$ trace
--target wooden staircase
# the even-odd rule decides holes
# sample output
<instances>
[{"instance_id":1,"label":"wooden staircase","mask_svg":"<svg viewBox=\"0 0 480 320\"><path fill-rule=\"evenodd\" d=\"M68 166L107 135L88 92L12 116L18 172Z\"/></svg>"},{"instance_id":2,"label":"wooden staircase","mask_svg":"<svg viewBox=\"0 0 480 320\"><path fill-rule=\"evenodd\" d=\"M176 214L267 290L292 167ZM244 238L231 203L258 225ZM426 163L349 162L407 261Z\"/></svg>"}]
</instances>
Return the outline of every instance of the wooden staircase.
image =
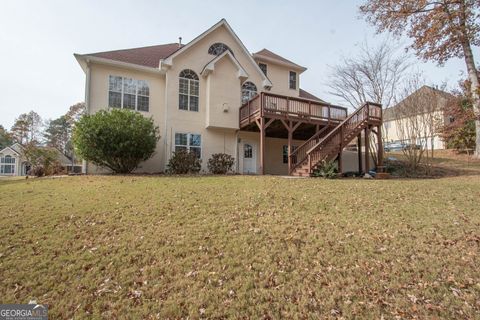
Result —
<instances>
[{"instance_id":1,"label":"wooden staircase","mask_svg":"<svg viewBox=\"0 0 480 320\"><path fill-rule=\"evenodd\" d=\"M291 164L290 175L297 176L310 176L317 167L324 161L331 161L336 159L344 148L361 133L364 129L374 125L379 126L382 122L382 112L381 105L375 103L367 102L344 120L337 126L332 129L325 128L319 131L290 154L289 155Z\"/></svg>"}]
</instances>

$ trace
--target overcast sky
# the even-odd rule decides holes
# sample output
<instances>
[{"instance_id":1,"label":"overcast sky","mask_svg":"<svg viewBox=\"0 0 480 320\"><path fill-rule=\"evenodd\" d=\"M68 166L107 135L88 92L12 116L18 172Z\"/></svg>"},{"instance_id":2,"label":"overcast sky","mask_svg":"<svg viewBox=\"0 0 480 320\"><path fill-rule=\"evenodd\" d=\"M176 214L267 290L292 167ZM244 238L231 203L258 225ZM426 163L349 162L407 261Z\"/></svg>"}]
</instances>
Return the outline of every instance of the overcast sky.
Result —
<instances>
[{"instance_id":1,"label":"overcast sky","mask_svg":"<svg viewBox=\"0 0 480 320\"><path fill-rule=\"evenodd\" d=\"M373 45L381 40L371 27L359 18L358 6L362 1L351 0L333 1L329 0L315 1L200 1L126 1L122 0L108 1L91 0L81 1L29 1L2 1L0 12L0 87L2 92L0 102L0 123L9 129L15 118L21 113L35 110L45 119L58 117L66 112L69 106L84 100L84 87L85 75L73 57L73 53L86 53L177 42L180 35L186 43L224 17L252 53L265 47L309 69L302 75L301 87L328 101L337 102L328 92L326 85L329 67L339 61L339 57L352 55L356 52L358 44L366 40ZM464 72L464 61L454 59L441 68L432 63L426 64L419 62L419 69L425 72L430 84L446 82L453 87ZM479 57L477 48L475 54Z\"/></svg>"}]
</instances>

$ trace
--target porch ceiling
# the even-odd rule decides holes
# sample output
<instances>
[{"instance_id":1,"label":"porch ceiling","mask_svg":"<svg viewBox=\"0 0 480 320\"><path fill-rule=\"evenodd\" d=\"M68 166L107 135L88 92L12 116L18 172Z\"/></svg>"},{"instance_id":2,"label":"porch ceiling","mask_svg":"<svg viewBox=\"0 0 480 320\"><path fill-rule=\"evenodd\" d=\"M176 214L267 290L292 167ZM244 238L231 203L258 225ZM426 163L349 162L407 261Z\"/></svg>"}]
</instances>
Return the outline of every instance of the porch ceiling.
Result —
<instances>
[{"instance_id":1,"label":"porch ceiling","mask_svg":"<svg viewBox=\"0 0 480 320\"><path fill-rule=\"evenodd\" d=\"M277 138L288 139L288 131L280 120L274 120L268 127L265 132L266 137L273 138ZM306 140L315 134L316 130L316 125L309 123L303 123L293 132L293 139L298 140ZM241 131L260 132L260 130L256 124L257 123L250 123L250 124L242 128ZM319 125L319 129L323 128L326 125Z\"/></svg>"}]
</instances>

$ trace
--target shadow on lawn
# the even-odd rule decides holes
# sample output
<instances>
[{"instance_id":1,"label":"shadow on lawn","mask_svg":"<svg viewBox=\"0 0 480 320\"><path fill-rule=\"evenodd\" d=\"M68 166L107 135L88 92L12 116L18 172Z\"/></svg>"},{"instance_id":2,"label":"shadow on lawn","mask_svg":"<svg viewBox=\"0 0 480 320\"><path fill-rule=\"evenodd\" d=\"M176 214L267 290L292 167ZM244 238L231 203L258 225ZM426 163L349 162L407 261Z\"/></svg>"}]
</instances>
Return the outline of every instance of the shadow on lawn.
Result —
<instances>
[{"instance_id":1,"label":"shadow on lawn","mask_svg":"<svg viewBox=\"0 0 480 320\"><path fill-rule=\"evenodd\" d=\"M440 150L442 151L437 151L432 161L429 175L424 174L426 171L418 173L412 173L405 169L406 167L403 155L398 153L394 154L389 154L393 157L397 159L391 163L399 176L394 176L394 178L430 179L435 178L453 177L460 176L475 176L480 175L480 160L473 157L455 153L454 151L448 150Z\"/></svg>"}]
</instances>

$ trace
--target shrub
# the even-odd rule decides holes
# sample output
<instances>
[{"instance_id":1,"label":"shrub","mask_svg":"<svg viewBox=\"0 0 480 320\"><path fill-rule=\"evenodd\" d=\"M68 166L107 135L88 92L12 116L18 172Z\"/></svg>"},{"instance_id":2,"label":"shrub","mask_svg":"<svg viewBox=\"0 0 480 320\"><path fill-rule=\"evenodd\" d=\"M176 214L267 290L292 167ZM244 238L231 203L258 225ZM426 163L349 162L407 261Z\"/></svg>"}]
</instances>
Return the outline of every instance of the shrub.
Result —
<instances>
[{"instance_id":1,"label":"shrub","mask_svg":"<svg viewBox=\"0 0 480 320\"><path fill-rule=\"evenodd\" d=\"M138 167L139 163L148 159L154 154L156 144L159 139L159 129L155 126L152 118L146 118L140 113L124 109L114 109L109 111L103 110L91 115L85 115L76 123L73 136L73 140L77 153L85 160L90 161L96 165L111 169L115 173L129 173Z\"/></svg>"},{"instance_id":2,"label":"shrub","mask_svg":"<svg viewBox=\"0 0 480 320\"><path fill-rule=\"evenodd\" d=\"M36 144L32 142L24 146L23 151L23 155L28 162L30 163L31 167L29 174L39 177L47 175L57 174L58 167L61 167L58 161L58 150L50 148L42 147L37 146Z\"/></svg>"},{"instance_id":3,"label":"shrub","mask_svg":"<svg viewBox=\"0 0 480 320\"><path fill-rule=\"evenodd\" d=\"M208 168L211 173L216 174L225 174L229 172L232 168L234 164L234 157L228 154L222 153L216 153L218 154L213 154L209 160L208 161Z\"/></svg>"},{"instance_id":4,"label":"shrub","mask_svg":"<svg viewBox=\"0 0 480 320\"><path fill-rule=\"evenodd\" d=\"M181 174L198 173L201 169L201 159L197 158L196 153L190 152L183 150L179 150L181 151L174 152L168 163L167 168L168 173L175 174Z\"/></svg>"},{"instance_id":5,"label":"shrub","mask_svg":"<svg viewBox=\"0 0 480 320\"><path fill-rule=\"evenodd\" d=\"M38 177L41 177L45 175L45 171L43 166L42 165L39 165L35 166L31 169L30 170L28 174L31 175Z\"/></svg>"},{"instance_id":6,"label":"shrub","mask_svg":"<svg viewBox=\"0 0 480 320\"><path fill-rule=\"evenodd\" d=\"M337 171L338 173L337 167L334 161L330 161L328 162L324 160L323 160L318 168L313 171L313 176L316 177L322 177L328 179L332 179L337 177Z\"/></svg>"}]
</instances>

